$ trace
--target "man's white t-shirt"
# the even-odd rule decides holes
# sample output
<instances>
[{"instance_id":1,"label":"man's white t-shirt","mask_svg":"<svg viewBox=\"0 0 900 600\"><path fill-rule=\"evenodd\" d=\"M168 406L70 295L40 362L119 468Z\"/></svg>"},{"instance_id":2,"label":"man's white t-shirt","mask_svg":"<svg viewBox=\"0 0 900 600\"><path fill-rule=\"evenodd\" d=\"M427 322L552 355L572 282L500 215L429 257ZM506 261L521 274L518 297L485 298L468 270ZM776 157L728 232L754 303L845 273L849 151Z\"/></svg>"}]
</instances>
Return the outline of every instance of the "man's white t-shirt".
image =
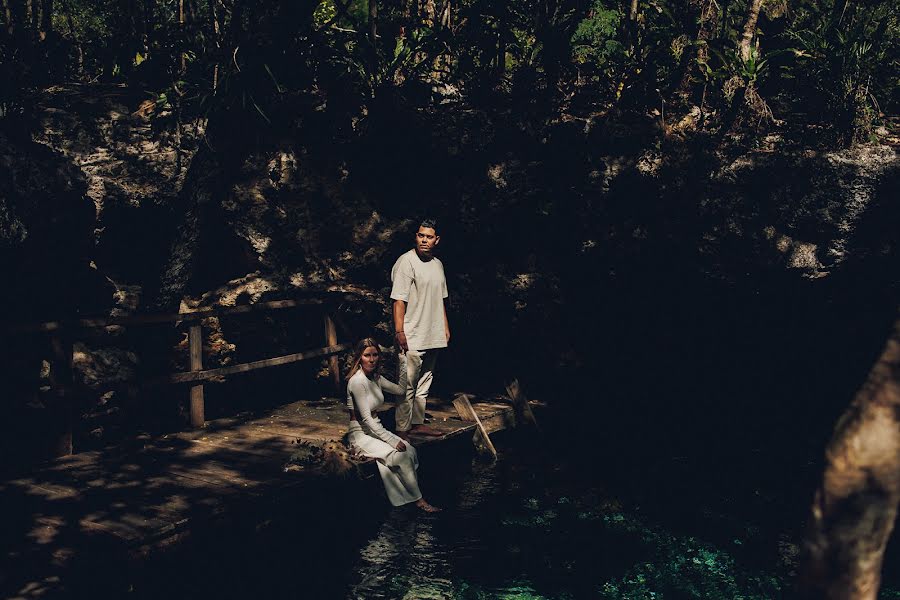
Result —
<instances>
[{"instance_id":1,"label":"man's white t-shirt","mask_svg":"<svg viewBox=\"0 0 900 600\"><path fill-rule=\"evenodd\" d=\"M404 328L409 348L413 350L424 350L447 347L443 300L448 297L447 285L442 263L436 258L426 261L420 259L414 248L399 257L392 268L391 277L392 282L391 299L401 300L407 303L404 321Z\"/></svg>"}]
</instances>

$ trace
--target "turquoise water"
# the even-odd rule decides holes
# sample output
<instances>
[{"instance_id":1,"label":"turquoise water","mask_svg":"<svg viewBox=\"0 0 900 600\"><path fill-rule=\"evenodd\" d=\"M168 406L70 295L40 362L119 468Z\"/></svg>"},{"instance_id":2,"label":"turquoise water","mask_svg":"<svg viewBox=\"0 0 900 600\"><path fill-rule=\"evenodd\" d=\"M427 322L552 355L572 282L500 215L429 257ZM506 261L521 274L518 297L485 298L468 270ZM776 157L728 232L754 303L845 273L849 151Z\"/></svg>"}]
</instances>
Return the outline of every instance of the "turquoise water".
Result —
<instances>
[{"instance_id":1,"label":"turquoise water","mask_svg":"<svg viewBox=\"0 0 900 600\"><path fill-rule=\"evenodd\" d=\"M642 517L640 508L626 507L595 485L574 479L566 467L551 467L533 453L522 452L502 457L496 465L474 464L458 488L438 487L437 498L453 508L433 517L404 511L389 512L377 531L362 548L353 570L357 575L347 593L347 598L565 599L570 598L704 598L755 599L783 597L785 573L761 570L741 563L742 540L734 539L724 548L697 537L674 534Z\"/></svg>"},{"instance_id":2,"label":"turquoise water","mask_svg":"<svg viewBox=\"0 0 900 600\"><path fill-rule=\"evenodd\" d=\"M500 458L495 464L473 458L468 444L421 452L420 480L428 499L445 510L432 516L412 508L390 509L378 479L333 481L284 499L260 499L250 504L240 517L231 517L213 530L195 535L173 552L157 557L128 575L129 597L154 598L469 599L717 599L740 600L789 598L796 559L795 539L765 514L778 507L761 492L721 508L710 495L710 490L727 487L715 481L692 496L674 486L688 471L638 472L614 459L572 455L560 460L567 450L556 442L528 437L499 439ZM623 485L630 478L646 483L644 490ZM898 598L895 592L885 589L882 598Z\"/></svg>"}]
</instances>

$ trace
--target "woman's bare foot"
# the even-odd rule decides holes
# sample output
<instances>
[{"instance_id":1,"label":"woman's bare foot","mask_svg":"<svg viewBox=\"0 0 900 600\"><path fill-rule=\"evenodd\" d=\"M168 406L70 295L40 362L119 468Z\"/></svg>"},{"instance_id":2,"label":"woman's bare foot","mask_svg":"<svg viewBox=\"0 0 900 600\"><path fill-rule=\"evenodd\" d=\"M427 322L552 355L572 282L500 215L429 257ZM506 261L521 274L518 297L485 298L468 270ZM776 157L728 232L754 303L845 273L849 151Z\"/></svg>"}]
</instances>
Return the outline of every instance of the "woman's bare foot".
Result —
<instances>
[{"instance_id":1,"label":"woman's bare foot","mask_svg":"<svg viewBox=\"0 0 900 600\"><path fill-rule=\"evenodd\" d=\"M429 513L433 513L440 512L441 509L430 504L423 498L416 501L415 506L424 511Z\"/></svg>"}]
</instances>

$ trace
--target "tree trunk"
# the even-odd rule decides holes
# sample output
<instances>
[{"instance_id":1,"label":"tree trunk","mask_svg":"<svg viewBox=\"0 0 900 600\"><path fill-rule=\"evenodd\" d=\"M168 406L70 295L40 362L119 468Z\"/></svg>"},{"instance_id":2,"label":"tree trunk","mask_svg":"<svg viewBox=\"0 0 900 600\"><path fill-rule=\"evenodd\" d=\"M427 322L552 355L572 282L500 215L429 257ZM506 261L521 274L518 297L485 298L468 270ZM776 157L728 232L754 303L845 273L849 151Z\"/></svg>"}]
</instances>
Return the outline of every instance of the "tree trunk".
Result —
<instances>
[{"instance_id":1,"label":"tree trunk","mask_svg":"<svg viewBox=\"0 0 900 600\"><path fill-rule=\"evenodd\" d=\"M11 4L12 0L2 0L3 4L5 23L6 25L7 33L10 37L14 35L15 31L14 23L13 18L13 12Z\"/></svg>"},{"instance_id":2,"label":"tree trunk","mask_svg":"<svg viewBox=\"0 0 900 600\"><path fill-rule=\"evenodd\" d=\"M729 0L721 0L720 9L722 16L720 20L720 26L717 32L716 37L717 40L723 40L727 34L728 28L728 20L730 5Z\"/></svg>"},{"instance_id":3,"label":"tree trunk","mask_svg":"<svg viewBox=\"0 0 900 600\"><path fill-rule=\"evenodd\" d=\"M155 11L154 0L143 0L142 9L144 21L144 38L142 41L147 56L150 56L151 50L154 46L154 41L155 37L154 32L155 21L154 23Z\"/></svg>"},{"instance_id":4,"label":"tree trunk","mask_svg":"<svg viewBox=\"0 0 900 600\"><path fill-rule=\"evenodd\" d=\"M210 22L209 23L212 36L216 46L219 47L220 43L221 28L217 8L218 0L208 0L208 9Z\"/></svg>"},{"instance_id":5,"label":"tree trunk","mask_svg":"<svg viewBox=\"0 0 900 600\"><path fill-rule=\"evenodd\" d=\"M846 11L847 7L849 4L849 0L836 0L834 4L832 12L832 26L839 26L842 21Z\"/></svg>"},{"instance_id":6,"label":"tree trunk","mask_svg":"<svg viewBox=\"0 0 900 600\"><path fill-rule=\"evenodd\" d=\"M139 0L128 0L122 3L127 13L128 26L127 35L129 40L134 39L143 39L144 22L142 18L141 9L139 5ZM131 43L126 43L124 47L125 60L122 62L126 65L132 65L135 57L135 49Z\"/></svg>"},{"instance_id":7,"label":"tree trunk","mask_svg":"<svg viewBox=\"0 0 900 600\"><path fill-rule=\"evenodd\" d=\"M760 11L764 0L751 0L740 44L740 52L742 59L746 62L750 59L752 46L752 42L755 36L757 23Z\"/></svg>"},{"instance_id":8,"label":"tree trunk","mask_svg":"<svg viewBox=\"0 0 900 600\"><path fill-rule=\"evenodd\" d=\"M634 50L637 44L637 22L639 11L639 5L638 0L631 0L629 9L628 18L626 25L626 39L627 45L633 56L634 54Z\"/></svg>"},{"instance_id":9,"label":"tree trunk","mask_svg":"<svg viewBox=\"0 0 900 600\"><path fill-rule=\"evenodd\" d=\"M368 7L369 41L373 48L376 47L377 39L377 31L378 7L377 0L369 0Z\"/></svg>"},{"instance_id":10,"label":"tree trunk","mask_svg":"<svg viewBox=\"0 0 900 600\"><path fill-rule=\"evenodd\" d=\"M452 24L451 22L452 12L452 0L445 0L442 8L440 14L440 24L442 28L446 29L450 29Z\"/></svg>"},{"instance_id":11,"label":"tree trunk","mask_svg":"<svg viewBox=\"0 0 900 600\"><path fill-rule=\"evenodd\" d=\"M676 98L688 99L692 96L697 97L691 92L695 89L694 82L694 76L699 65L707 63L709 58L709 42L715 34L718 24L718 4L713 0L702 0L697 4L690 2L696 6L698 27L693 46L696 49L692 58L689 57L683 67L682 74L675 93Z\"/></svg>"},{"instance_id":12,"label":"tree trunk","mask_svg":"<svg viewBox=\"0 0 900 600\"><path fill-rule=\"evenodd\" d=\"M182 44L185 33L185 0L178 0L179 31L182 38ZM180 58L180 73L184 74L186 70L186 53L182 50Z\"/></svg>"},{"instance_id":13,"label":"tree trunk","mask_svg":"<svg viewBox=\"0 0 900 600\"><path fill-rule=\"evenodd\" d=\"M22 0L4 0L4 6L6 15L7 29L10 36L24 36L28 28L28 24L24 1Z\"/></svg>"},{"instance_id":14,"label":"tree trunk","mask_svg":"<svg viewBox=\"0 0 900 600\"><path fill-rule=\"evenodd\" d=\"M445 0L440 17L441 28L448 32L452 32L452 0ZM443 54L438 64L443 63L443 69L447 77L451 76L452 60L452 50L448 49L446 53Z\"/></svg>"},{"instance_id":15,"label":"tree trunk","mask_svg":"<svg viewBox=\"0 0 900 600\"><path fill-rule=\"evenodd\" d=\"M496 63L496 68L497 74L501 77L505 74L506 42L507 38L506 34L507 24L507 9L502 2L499 8L497 33L498 32Z\"/></svg>"},{"instance_id":16,"label":"tree trunk","mask_svg":"<svg viewBox=\"0 0 900 600\"><path fill-rule=\"evenodd\" d=\"M368 11L369 39L371 47L371 58L370 69L372 81L372 86L373 90L378 86L378 58L377 35L378 7L377 0L368 0Z\"/></svg>"},{"instance_id":17,"label":"tree trunk","mask_svg":"<svg viewBox=\"0 0 900 600\"><path fill-rule=\"evenodd\" d=\"M221 48L221 31L217 9L218 0L208 0L208 7L210 32L214 45L214 50L216 57L213 68L213 74L212 89L215 94L218 86L219 64L219 56Z\"/></svg>"},{"instance_id":18,"label":"tree trunk","mask_svg":"<svg viewBox=\"0 0 900 600\"><path fill-rule=\"evenodd\" d=\"M638 20L640 13L638 0L629 0L628 17L624 25L624 44L627 49L631 60L625 62L621 68L621 71L616 78L617 82L616 88L616 103L628 103L635 94L634 86L639 80L639 74L643 72L641 54L639 50L638 29Z\"/></svg>"},{"instance_id":19,"label":"tree trunk","mask_svg":"<svg viewBox=\"0 0 900 600\"><path fill-rule=\"evenodd\" d=\"M68 29L76 50L77 62L77 73L80 77L83 75L84 59L83 47L74 24L70 2L70 0L61 0L63 12L64 12Z\"/></svg>"},{"instance_id":20,"label":"tree trunk","mask_svg":"<svg viewBox=\"0 0 900 600\"><path fill-rule=\"evenodd\" d=\"M231 19L229 25L229 39L230 51L234 51L239 46L243 39L243 17L244 7L243 0L234 0L231 13Z\"/></svg>"},{"instance_id":21,"label":"tree trunk","mask_svg":"<svg viewBox=\"0 0 900 600\"><path fill-rule=\"evenodd\" d=\"M41 19L39 37L43 42L52 31L53 0L41 0Z\"/></svg>"},{"instance_id":22,"label":"tree trunk","mask_svg":"<svg viewBox=\"0 0 900 600\"><path fill-rule=\"evenodd\" d=\"M896 519L900 497L900 319L898 319L884 350L848 409L839 420L832 438L827 447L824 477L813 501L811 525L806 537L800 581L804 598L833 599L876 600L884 552Z\"/></svg>"}]
</instances>

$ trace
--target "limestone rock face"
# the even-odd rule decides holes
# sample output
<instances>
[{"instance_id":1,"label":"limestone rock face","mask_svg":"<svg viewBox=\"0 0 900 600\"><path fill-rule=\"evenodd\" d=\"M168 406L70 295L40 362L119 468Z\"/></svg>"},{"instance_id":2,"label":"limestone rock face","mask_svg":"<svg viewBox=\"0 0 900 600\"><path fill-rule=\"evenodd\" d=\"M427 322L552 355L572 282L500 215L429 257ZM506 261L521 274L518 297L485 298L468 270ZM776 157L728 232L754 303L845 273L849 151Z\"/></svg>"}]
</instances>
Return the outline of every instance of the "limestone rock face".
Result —
<instances>
[{"instance_id":1,"label":"limestone rock face","mask_svg":"<svg viewBox=\"0 0 900 600\"><path fill-rule=\"evenodd\" d=\"M881 252L896 234L888 227L870 230L863 237L857 230L872 218L871 211L880 209L897 190L900 173L900 160L895 149L886 145L873 145L858 148L825 152L810 150L789 153L755 152L743 155L715 173L711 179L710 194L701 204L710 221L718 220L723 226L709 232L707 253L715 253L712 247L740 239L748 261L781 265L806 277L816 278L825 276L839 268L850 258L862 259Z\"/></svg>"},{"instance_id":2,"label":"limestone rock face","mask_svg":"<svg viewBox=\"0 0 900 600\"><path fill-rule=\"evenodd\" d=\"M900 162L893 148L879 145L828 153L767 138L757 147L723 155L661 137L651 121L637 117L531 119L514 111L492 113L455 103L431 109L385 96L337 129L330 111L299 107L283 130L254 130L232 124L185 133L179 172L174 139L143 113L135 114L139 96L119 88L89 90L61 88L42 99L37 139L66 155L40 150L59 173L42 189L38 172L14 162L16 151L5 152L0 169L0 191L28 179L41 214L66 219L57 236L41 234L42 265L62 261L96 262L94 276L116 282L103 293L115 303L115 315L250 304L311 294L339 296L344 319L354 337L374 333L390 345L389 273L396 256L411 247L416 219L435 215L444 226L439 253L449 276L457 356L525 344L550 350L517 369L526 371L572 351L565 320L569 313L597 314L597 298L613 298L616 281L651 280L660 273L696 274L702 279L731 280L764 271L792 281L825 278L866 257L896 253L896 228L877 226L896 218L896 209L875 217L897 191ZM267 322L222 319L205 323L205 365L211 367L304 350L324 343L320 318L285 312ZM119 371L157 373L183 369L186 359L183 331L172 329L141 347L129 338L114 353L111 338L87 340L82 347L85 381L117 380ZM3 200L0 211L3 244L21 249L40 221L29 203ZM66 240L66 256L60 256L58 240ZM464 365L474 379L478 365Z\"/></svg>"},{"instance_id":3,"label":"limestone rock face","mask_svg":"<svg viewBox=\"0 0 900 600\"><path fill-rule=\"evenodd\" d=\"M2 302L6 313L12 312L16 322L61 318L75 310L86 310L97 304L98 274L90 265L93 249L94 209L86 193L85 178L79 169L53 150L29 140L12 139L0 133L0 260L6 281Z\"/></svg>"},{"instance_id":4,"label":"limestone rock face","mask_svg":"<svg viewBox=\"0 0 900 600\"><path fill-rule=\"evenodd\" d=\"M12 448L26 455L52 427L47 422L51 399L38 395L55 374L49 367L50 346L48 336L40 333L10 331L8 326L61 320L83 314L104 314L110 294L106 282L91 263L95 217L94 205L86 195L86 183L81 171L58 153L29 139L12 138L0 133L0 272L3 276L3 293L0 299L0 311L4 343L0 345L0 360L4 374L0 382L0 395L6 400L7 414L1 433L4 455Z\"/></svg>"},{"instance_id":5,"label":"limestone rock face","mask_svg":"<svg viewBox=\"0 0 900 600\"><path fill-rule=\"evenodd\" d=\"M180 145L175 134L170 109L148 98L148 93L118 85L86 85L68 84L49 88L40 95L36 103L37 126L34 136L36 140L58 151L82 171L87 187L87 195L93 201L96 217L92 258L103 273L118 283L128 285L144 285L151 279L157 277L170 242L173 204L202 130L192 121L183 125Z\"/></svg>"}]
</instances>

